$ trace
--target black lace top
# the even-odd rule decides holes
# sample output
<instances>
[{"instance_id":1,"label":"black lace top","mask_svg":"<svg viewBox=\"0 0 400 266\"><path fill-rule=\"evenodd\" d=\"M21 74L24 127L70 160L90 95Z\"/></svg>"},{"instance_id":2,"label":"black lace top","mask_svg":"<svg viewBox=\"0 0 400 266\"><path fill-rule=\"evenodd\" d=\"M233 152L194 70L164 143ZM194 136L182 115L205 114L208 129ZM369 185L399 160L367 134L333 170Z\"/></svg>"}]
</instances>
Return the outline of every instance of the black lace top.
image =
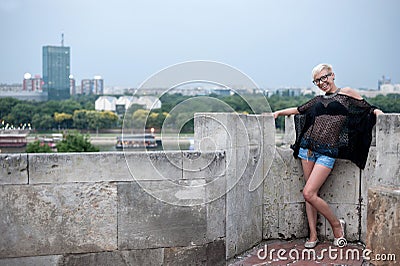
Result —
<instances>
[{"instance_id":1,"label":"black lace top","mask_svg":"<svg viewBox=\"0 0 400 266\"><path fill-rule=\"evenodd\" d=\"M346 95L334 93L314 97L314 98L297 108L300 114L295 115L296 142L291 147L294 151L294 157L297 158L300 147L312 150L334 158L349 159L362 169L365 167L366 162L372 138L372 129L376 122L376 117L372 111L376 108L363 99L362 101Z\"/></svg>"}]
</instances>

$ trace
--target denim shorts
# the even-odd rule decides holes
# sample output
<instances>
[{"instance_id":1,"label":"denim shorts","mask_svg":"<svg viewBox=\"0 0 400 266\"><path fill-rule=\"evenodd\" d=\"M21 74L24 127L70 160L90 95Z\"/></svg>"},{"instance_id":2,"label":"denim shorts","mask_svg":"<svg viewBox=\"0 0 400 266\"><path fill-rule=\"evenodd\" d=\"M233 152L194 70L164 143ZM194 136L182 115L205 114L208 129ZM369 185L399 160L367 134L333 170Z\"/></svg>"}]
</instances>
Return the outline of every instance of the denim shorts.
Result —
<instances>
[{"instance_id":1,"label":"denim shorts","mask_svg":"<svg viewBox=\"0 0 400 266\"><path fill-rule=\"evenodd\" d=\"M330 157L319 153L317 152L306 149L300 147L298 157L304 160L306 160L311 161L329 168L332 169L334 165L335 161L335 158Z\"/></svg>"}]
</instances>

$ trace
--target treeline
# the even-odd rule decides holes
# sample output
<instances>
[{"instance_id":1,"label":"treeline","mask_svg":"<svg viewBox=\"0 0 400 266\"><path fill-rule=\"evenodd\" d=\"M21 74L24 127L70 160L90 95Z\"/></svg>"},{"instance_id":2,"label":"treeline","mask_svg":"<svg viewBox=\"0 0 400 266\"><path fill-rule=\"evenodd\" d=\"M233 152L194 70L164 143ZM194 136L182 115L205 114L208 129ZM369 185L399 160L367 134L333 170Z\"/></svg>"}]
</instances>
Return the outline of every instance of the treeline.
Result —
<instances>
[{"instance_id":1,"label":"treeline","mask_svg":"<svg viewBox=\"0 0 400 266\"><path fill-rule=\"evenodd\" d=\"M154 128L158 130L163 126L178 129L182 132L193 132L193 115L197 112L237 112L251 114L256 114L273 111L285 108L298 106L311 99L315 95L298 96L294 97L274 95L268 98L261 95L236 95L222 96L218 95L202 96L185 96L178 94L166 94L160 97L163 106L159 109L145 110L142 106L133 104L124 115L119 116L109 111L96 111L94 107L95 96L88 96L59 101L36 102L30 101L23 101L12 98L0 98L0 121L3 128L8 124L17 127L28 124L34 129L38 130L65 129L91 130L96 129L119 128ZM370 103L378 107L387 113L400 113L400 94L390 94L386 96L380 95L376 97L365 99ZM283 118L279 118L276 124L278 128L283 126Z\"/></svg>"}]
</instances>

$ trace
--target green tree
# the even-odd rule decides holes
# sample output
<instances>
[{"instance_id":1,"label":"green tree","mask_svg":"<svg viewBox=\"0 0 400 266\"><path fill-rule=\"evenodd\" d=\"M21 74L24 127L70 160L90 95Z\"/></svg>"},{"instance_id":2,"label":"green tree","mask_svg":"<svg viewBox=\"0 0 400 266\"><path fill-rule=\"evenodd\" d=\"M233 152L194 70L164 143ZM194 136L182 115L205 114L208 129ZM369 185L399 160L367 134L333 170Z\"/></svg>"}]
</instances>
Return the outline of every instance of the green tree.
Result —
<instances>
[{"instance_id":1,"label":"green tree","mask_svg":"<svg viewBox=\"0 0 400 266\"><path fill-rule=\"evenodd\" d=\"M119 120L118 115L110 111L101 111L100 114L100 120L101 128L112 128L116 126L117 126L118 120Z\"/></svg>"},{"instance_id":2,"label":"green tree","mask_svg":"<svg viewBox=\"0 0 400 266\"><path fill-rule=\"evenodd\" d=\"M9 97L5 98L0 98L0 119L5 119L5 117L9 114L11 109L17 104L21 102L21 101L14 98L10 98Z\"/></svg>"},{"instance_id":3,"label":"green tree","mask_svg":"<svg viewBox=\"0 0 400 266\"><path fill-rule=\"evenodd\" d=\"M28 144L26 150L27 153L49 153L53 152L51 148L51 147L46 144L41 143L38 139L37 141L36 141L29 143Z\"/></svg>"},{"instance_id":4,"label":"green tree","mask_svg":"<svg viewBox=\"0 0 400 266\"><path fill-rule=\"evenodd\" d=\"M14 126L18 126L19 124L30 123L31 123L33 115L37 112L37 110L36 106L29 102L21 102L12 107L10 113L11 117L11 120L9 120Z\"/></svg>"},{"instance_id":5,"label":"green tree","mask_svg":"<svg viewBox=\"0 0 400 266\"><path fill-rule=\"evenodd\" d=\"M135 111L132 116L132 127L136 130L144 130L146 126L146 121L148 118L150 112L149 111L149 110L140 109L136 111Z\"/></svg>"},{"instance_id":6,"label":"green tree","mask_svg":"<svg viewBox=\"0 0 400 266\"><path fill-rule=\"evenodd\" d=\"M53 128L54 120L50 115L46 114L42 115L38 114L34 114L32 118L32 127L36 129L40 129L47 130Z\"/></svg>"},{"instance_id":7,"label":"green tree","mask_svg":"<svg viewBox=\"0 0 400 266\"><path fill-rule=\"evenodd\" d=\"M72 125L73 120L72 119L73 115L65 113L61 113L55 112L54 115L54 119L57 124L58 124L59 128L70 128Z\"/></svg>"},{"instance_id":8,"label":"green tree","mask_svg":"<svg viewBox=\"0 0 400 266\"><path fill-rule=\"evenodd\" d=\"M89 139L89 135L83 135L77 132L68 132L67 134L62 141L58 142L56 146L58 152L98 152L99 150L96 146L92 145Z\"/></svg>"},{"instance_id":9,"label":"green tree","mask_svg":"<svg viewBox=\"0 0 400 266\"><path fill-rule=\"evenodd\" d=\"M89 127L88 125L87 110L75 110L73 116L73 127L77 129L88 129Z\"/></svg>"}]
</instances>

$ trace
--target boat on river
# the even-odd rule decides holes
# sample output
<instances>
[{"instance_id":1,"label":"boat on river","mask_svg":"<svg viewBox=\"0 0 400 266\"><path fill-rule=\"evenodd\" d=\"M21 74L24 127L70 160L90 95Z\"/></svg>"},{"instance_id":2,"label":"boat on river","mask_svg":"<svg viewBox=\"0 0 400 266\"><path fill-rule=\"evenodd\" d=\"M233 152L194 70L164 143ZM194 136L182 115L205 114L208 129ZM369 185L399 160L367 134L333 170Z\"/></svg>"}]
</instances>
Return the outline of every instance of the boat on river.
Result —
<instances>
[{"instance_id":1,"label":"boat on river","mask_svg":"<svg viewBox=\"0 0 400 266\"><path fill-rule=\"evenodd\" d=\"M116 149L141 149L145 148L146 149L152 149L157 148L160 144L161 146L161 140L156 140L155 136L152 134L137 134L139 135L118 136L117 138Z\"/></svg>"},{"instance_id":2,"label":"boat on river","mask_svg":"<svg viewBox=\"0 0 400 266\"><path fill-rule=\"evenodd\" d=\"M29 133L29 131L25 130L0 130L0 148L16 148L25 147L27 144L27 137Z\"/></svg>"}]
</instances>

